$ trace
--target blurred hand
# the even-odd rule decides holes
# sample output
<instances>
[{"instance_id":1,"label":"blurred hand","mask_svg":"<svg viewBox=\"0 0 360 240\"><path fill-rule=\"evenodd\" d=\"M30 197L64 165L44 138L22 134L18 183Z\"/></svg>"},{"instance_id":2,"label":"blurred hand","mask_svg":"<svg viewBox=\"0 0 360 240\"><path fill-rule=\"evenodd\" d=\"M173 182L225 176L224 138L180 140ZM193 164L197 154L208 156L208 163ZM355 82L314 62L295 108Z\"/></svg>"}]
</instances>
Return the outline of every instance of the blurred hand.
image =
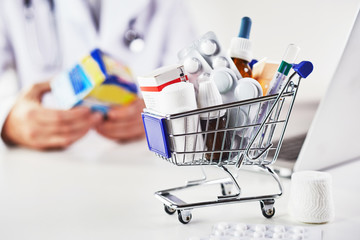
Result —
<instances>
[{"instance_id":1,"label":"blurred hand","mask_svg":"<svg viewBox=\"0 0 360 240\"><path fill-rule=\"evenodd\" d=\"M146 135L145 134L142 122L141 113L145 105L142 99L138 99L131 104L126 106L120 106L112 107L109 111L107 120L103 122L96 127L97 132L106 137L110 139L116 140L122 142L126 142L142 138Z\"/></svg>"},{"instance_id":2,"label":"blurred hand","mask_svg":"<svg viewBox=\"0 0 360 240\"><path fill-rule=\"evenodd\" d=\"M47 109L41 106L41 100L44 93L50 91L50 86L49 82L45 82L34 85L28 90L21 95L10 112L3 127L2 133L2 137L6 143L20 145L40 150L61 148L65 148L86 134L90 128L101 122L102 115L98 113L92 114L88 108L82 107L77 107L67 111Z\"/></svg>"}]
</instances>

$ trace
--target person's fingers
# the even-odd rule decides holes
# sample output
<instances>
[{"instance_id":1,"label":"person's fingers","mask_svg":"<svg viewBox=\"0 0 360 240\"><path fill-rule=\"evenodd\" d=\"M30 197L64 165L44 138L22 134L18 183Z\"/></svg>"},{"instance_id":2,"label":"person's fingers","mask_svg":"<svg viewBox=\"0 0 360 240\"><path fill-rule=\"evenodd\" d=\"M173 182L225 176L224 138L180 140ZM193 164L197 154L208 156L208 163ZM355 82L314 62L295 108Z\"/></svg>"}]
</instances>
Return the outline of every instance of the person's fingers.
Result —
<instances>
[{"instance_id":1,"label":"person's fingers","mask_svg":"<svg viewBox=\"0 0 360 240\"><path fill-rule=\"evenodd\" d=\"M40 123L49 124L56 124L60 125L67 122L71 122L75 121L79 119L84 119L88 118L91 114L91 110L89 108L85 107L76 107L72 109L68 110L56 110L39 107L29 112L30 118Z\"/></svg>"},{"instance_id":2,"label":"person's fingers","mask_svg":"<svg viewBox=\"0 0 360 240\"><path fill-rule=\"evenodd\" d=\"M103 114L99 112L94 112L96 113L92 113L90 119L90 125L91 127L95 127L100 124L103 120L104 118Z\"/></svg>"},{"instance_id":3,"label":"person's fingers","mask_svg":"<svg viewBox=\"0 0 360 240\"><path fill-rule=\"evenodd\" d=\"M41 106L40 102L43 94L51 89L49 82L43 82L32 86L31 88L23 92L9 113L5 121L1 132L1 136L7 143L25 146L37 149L58 148L63 148L67 146L83 136L91 128L99 124L102 120L102 114L92 114L89 108L83 107L79 107L66 111L47 109Z\"/></svg>"},{"instance_id":4,"label":"person's fingers","mask_svg":"<svg viewBox=\"0 0 360 240\"><path fill-rule=\"evenodd\" d=\"M98 124L102 121L102 114L98 113L94 113L88 118L84 119L80 119L74 122L61 125L54 124L50 125L42 124L35 124L30 130L29 134L29 139L23 143L23 145L41 150L56 148L64 148L68 146L80 138L90 130L90 129Z\"/></svg>"},{"instance_id":5,"label":"person's fingers","mask_svg":"<svg viewBox=\"0 0 360 240\"><path fill-rule=\"evenodd\" d=\"M140 138L145 135L142 123L141 117L141 113L145 105L142 99L138 99L131 104L126 106L114 107L111 108L108 113L108 120L96 127L97 132L102 135L108 138L120 141L128 141Z\"/></svg>"},{"instance_id":6,"label":"person's fingers","mask_svg":"<svg viewBox=\"0 0 360 240\"><path fill-rule=\"evenodd\" d=\"M98 130L104 132L110 132L116 129L120 129L124 131L125 131L129 128L131 128L134 126L138 126L142 127L143 126L142 121L142 119L138 117L135 117L137 118L122 120L124 121L115 121L107 120L97 127Z\"/></svg>"},{"instance_id":7,"label":"person's fingers","mask_svg":"<svg viewBox=\"0 0 360 240\"><path fill-rule=\"evenodd\" d=\"M36 145L39 149L43 150L52 149L58 149L65 148L69 146L76 141L82 137L88 132L90 128L85 128L87 129L83 129L80 131L74 132L70 134L54 134L46 138L46 141L42 141L37 143Z\"/></svg>"},{"instance_id":8,"label":"person's fingers","mask_svg":"<svg viewBox=\"0 0 360 240\"><path fill-rule=\"evenodd\" d=\"M109 138L120 143L126 143L139 140L143 139L145 136L145 132L143 131L129 137L119 139L117 138Z\"/></svg>"},{"instance_id":9,"label":"person's fingers","mask_svg":"<svg viewBox=\"0 0 360 240\"><path fill-rule=\"evenodd\" d=\"M105 128L97 127L96 130L102 135L108 138L115 139L113 140L125 141L137 138L144 136L144 130L141 124L134 124L130 125L126 128L112 128L114 129L109 128Z\"/></svg>"},{"instance_id":10,"label":"person's fingers","mask_svg":"<svg viewBox=\"0 0 360 240\"><path fill-rule=\"evenodd\" d=\"M40 150L53 149L59 149L68 147L70 145L82 137L91 129L93 125L98 123L100 118L102 121L102 115L98 113L93 115L88 121L88 124L78 129L74 129L73 131L66 130L66 132L56 133L45 132L41 132L33 137L33 141L31 141L30 147L35 148Z\"/></svg>"},{"instance_id":11,"label":"person's fingers","mask_svg":"<svg viewBox=\"0 0 360 240\"><path fill-rule=\"evenodd\" d=\"M49 80L45 82L37 83L31 86L31 87L27 92L25 95L26 98L40 102L42 97L44 93L49 92L51 89Z\"/></svg>"},{"instance_id":12,"label":"person's fingers","mask_svg":"<svg viewBox=\"0 0 360 240\"><path fill-rule=\"evenodd\" d=\"M101 122L103 117L101 113L95 113L88 116L86 115L85 117L79 118L72 122L68 121L60 124L39 124L43 131L49 134L70 134L74 132L81 131L88 128L91 128L97 125Z\"/></svg>"},{"instance_id":13,"label":"person's fingers","mask_svg":"<svg viewBox=\"0 0 360 240\"><path fill-rule=\"evenodd\" d=\"M138 99L136 100L130 104L125 106L120 106L112 107L109 111L107 115L110 120L120 120L129 118L134 117L140 117L142 111L145 106L143 101L142 99Z\"/></svg>"},{"instance_id":14,"label":"person's fingers","mask_svg":"<svg viewBox=\"0 0 360 240\"><path fill-rule=\"evenodd\" d=\"M98 132L100 134L107 138L118 141L123 142L131 141L137 139L143 138L145 135L143 129L134 129L134 130L123 132L116 132L118 131L108 133Z\"/></svg>"}]
</instances>

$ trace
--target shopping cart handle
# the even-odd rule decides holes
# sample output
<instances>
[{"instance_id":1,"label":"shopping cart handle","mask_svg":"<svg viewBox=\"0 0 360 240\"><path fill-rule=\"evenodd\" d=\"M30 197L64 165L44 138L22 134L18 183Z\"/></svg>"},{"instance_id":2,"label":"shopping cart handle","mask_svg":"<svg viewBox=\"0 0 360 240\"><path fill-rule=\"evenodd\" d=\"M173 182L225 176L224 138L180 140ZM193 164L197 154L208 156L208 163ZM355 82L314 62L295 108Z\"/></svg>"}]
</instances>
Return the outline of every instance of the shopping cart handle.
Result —
<instances>
[{"instance_id":1,"label":"shopping cart handle","mask_svg":"<svg viewBox=\"0 0 360 240\"><path fill-rule=\"evenodd\" d=\"M313 69L313 64L309 61L303 61L298 64L293 64L293 68L295 72L303 78L305 78L309 76L312 73Z\"/></svg>"}]
</instances>

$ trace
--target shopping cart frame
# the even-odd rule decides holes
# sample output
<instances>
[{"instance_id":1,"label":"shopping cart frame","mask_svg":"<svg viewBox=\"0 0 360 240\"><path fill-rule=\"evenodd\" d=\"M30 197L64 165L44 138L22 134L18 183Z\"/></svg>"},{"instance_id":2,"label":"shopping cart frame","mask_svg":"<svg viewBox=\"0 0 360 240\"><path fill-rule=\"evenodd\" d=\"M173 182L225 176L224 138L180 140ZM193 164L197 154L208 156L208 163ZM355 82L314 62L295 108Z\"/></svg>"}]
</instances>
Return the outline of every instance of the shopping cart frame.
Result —
<instances>
[{"instance_id":1,"label":"shopping cart frame","mask_svg":"<svg viewBox=\"0 0 360 240\"><path fill-rule=\"evenodd\" d=\"M189 181L183 186L163 190L155 192L155 195L164 205L165 212L171 215L178 211L178 218L180 222L185 224L190 222L192 218L191 210L196 208L228 204L242 202L259 201L262 213L267 218L271 218L275 213L274 203L283 193L283 188L280 180L277 174L268 166L274 163L277 159L288 123L294 104L301 79L306 77L312 72L312 63L305 61L293 65L294 73L293 72L279 94L273 95L206 108L175 114L163 116L148 110L144 109L143 117L149 148L162 158L177 166L197 166L211 165L222 169L228 176L228 178L223 179L208 180L203 167L203 178L193 181ZM172 120L204 113L245 106L266 102L267 111L261 121L245 127L252 127L256 130L251 136L250 140L245 150L239 152L237 159L220 161L204 160L194 161L182 161L176 157L182 154L209 153L220 153L225 152L222 150L208 151L179 152L169 149L168 143L170 142L169 138L180 137L185 137L190 134L168 134L166 129L167 127L167 122ZM257 171L259 170L271 176L277 184L278 188L278 192L272 194L246 197L241 197L241 188L237 180L239 170L244 165L252 165ZM187 203L173 194L173 192L204 185L211 185L214 184L220 184L222 192L222 196L217 196L217 200ZM158 135L155 139L151 139L155 134L146 121L146 117L155 117L160 123L161 140L164 145L159 148L150 144L152 142L160 140ZM271 142L276 126L280 123L282 124L282 128L274 156L271 160L267 160L267 154L273 145ZM283 98L291 98L285 120L280 122L278 119L283 107ZM268 141L263 147L264 136L266 132L269 134ZM236 173L232 172L226 165L234 165L236 168ZM298 74L298 80L295 84L294 77ZM235 129L226 128L220 131L227 131ZM262 147L254 146L260 142ZM235 188L235 194L231 193ZM204 131L210 133L215 131Z\"/></svg>"}]
</instances>

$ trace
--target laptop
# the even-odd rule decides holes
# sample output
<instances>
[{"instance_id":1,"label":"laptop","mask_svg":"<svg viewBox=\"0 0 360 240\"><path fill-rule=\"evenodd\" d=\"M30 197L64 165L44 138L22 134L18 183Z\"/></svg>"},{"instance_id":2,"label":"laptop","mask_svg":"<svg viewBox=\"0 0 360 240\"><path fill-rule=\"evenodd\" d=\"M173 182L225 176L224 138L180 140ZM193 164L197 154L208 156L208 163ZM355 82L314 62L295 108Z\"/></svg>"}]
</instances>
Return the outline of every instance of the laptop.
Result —
<instances>
[{"instance_id":1,"label":"laptop","mask_svg":"<svg viewBox=\"0 0 360 240\"><path fill-rule=\"evenodd\" d=\"M304 125L309 122L308 126L302 126L306 131L285 138L277 160L273 166L275 171L281 176L288 177L295 171L308 170L324 170L330 168L360 159L360 70L360 14L358 13L347 43L336 70L325 94L319 105L314 103L307 106L295 105L291 118L291 122L297 122Z\"/></svg>"}]
</instances>

